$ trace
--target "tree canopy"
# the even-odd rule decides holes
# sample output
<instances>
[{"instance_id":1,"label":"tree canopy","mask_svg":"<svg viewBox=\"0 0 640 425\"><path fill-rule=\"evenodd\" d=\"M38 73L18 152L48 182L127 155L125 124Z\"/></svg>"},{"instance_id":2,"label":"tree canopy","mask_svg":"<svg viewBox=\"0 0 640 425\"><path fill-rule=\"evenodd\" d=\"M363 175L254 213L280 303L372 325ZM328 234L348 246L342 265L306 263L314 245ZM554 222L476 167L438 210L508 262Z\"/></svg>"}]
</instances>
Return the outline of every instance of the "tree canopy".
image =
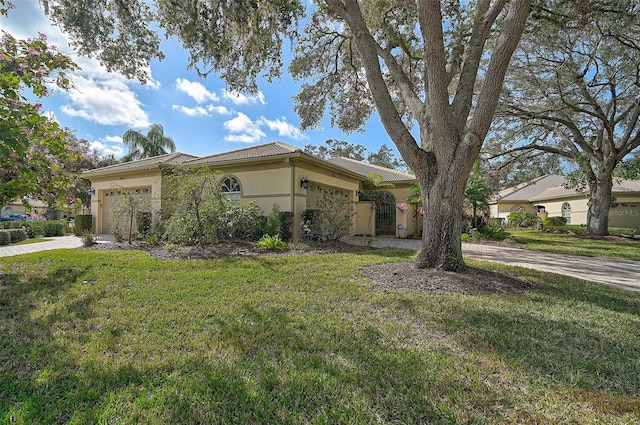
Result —
<instances>
[{"instance_id":1,"label":"tree canopy","mask_svg":"<svg viewBox=\"0 0 640 425\"><path fill-rule=\"evenodd\" d=\"M560 156L578 166L575 176L589 189L590 195L587 226L590 233L600 235L606 234L611 197L612 179L617 166L640 145L640 3L634 0L602 1L590 1L559 3L552 11L540 10L535 21L535 30L525 35L514 57L505 88L498 137L511 145L512 152L518 153L536 150Z\"/></svg>"},{"instance_id":2,"label":"tree canopy","mask_svg":"<svg viewBox=\"0 0 640 425\"><path fill-rule=\"evenodd\" d=\"M73 165L82 159L83 151L77 146L69 145L66 141L66 133L55 120L46 115L39 103L31 103L24 92L28 91L38 98L48 96L53 86L68 90L71 84L65 71L77 69L75 63L68 57L47 44L47 37L42 34L36 39L19 40L3 31L0 43L0 205L19 198L30 196L49 202L61 200L67 193L67 189L75 180ZM5 6L5 1L0 1L1 6ZM0 11L6 13L6 8Z\"/></svg>"}]
</instances>

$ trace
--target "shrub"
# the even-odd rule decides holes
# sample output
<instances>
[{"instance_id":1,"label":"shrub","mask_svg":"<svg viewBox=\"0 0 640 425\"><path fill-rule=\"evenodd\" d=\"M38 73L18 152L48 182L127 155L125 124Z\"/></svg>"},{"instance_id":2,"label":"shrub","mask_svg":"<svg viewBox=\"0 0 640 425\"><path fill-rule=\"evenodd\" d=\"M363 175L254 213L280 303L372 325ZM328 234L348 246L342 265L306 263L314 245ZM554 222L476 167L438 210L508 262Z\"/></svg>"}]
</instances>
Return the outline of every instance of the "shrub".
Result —
<instances>
[{"instance_id":1,"label":"shrub","mask_svg":"<svg viewBox=\"0 0 640 425\"><path fill-rule=\"evenodd\" d=\"M561 226L565 226L567 224L567 220L566 217L549 217L544 220L543 221L543 227Z\"/></svg>"},{"instance_id":2,"label":"shrub","mask_svg":"<svg viewBox=\"0 0 640 425\"><path fill-rule=\"evenodd\" d=\"M31 238L35 238L33 237L44 235L44 231L45 221L43 221L37 220L39 221L35 221L27 222L28 231L30 239Z\"/></svg>"},{"instance_id":3,"label":"shrub","mask_svg":"<svg viewBox=\"0 0 640 425\"><path fill-rule=\"evenodd\" d=\"M489 217L487 221L487 225L488 227L497 228L503 228L504 226L504 218L493 217Z\"/></svg>"},{"instance_id":4,"label":"shrub","mask_svg":"<svg viewBox=\"0 0 640 425\"><path fill-rule=\"evenodd\" d=\"M348 197L340 190L323 189L317 201L317 211L309 214L307 209L302 214L302 223L305 237L314 240L337 240L349 234L355 212Z\"/></svg>"},{"instance_id":5,"label":"shrub","mask_svg":"<svg viewBox=\"0 0 640 425\"><path fill-rule=\"evenodd\" d=\"M138 233L147 237L150 232L152 227L152 213L148 211L138 212L136 216L137 227Z\"/></svg>"},{"instance_id":6,"label":"shrub","mask_svg":"<svg viewBox=\"0 0 640 425\"><path fill-rule=\"evenodd\" d=\"M51 221L44 221L43 230L43 235L46 237L59 236L63 236L66 234L69 227L67 221L63 220L53 220Z\"/></svg>"},{"instance_id":7,"label":"shrub","mask_svg":"<svg viewBox=\"0 0 640 425\"><path fill-rule=\"evenodd\" d=\"M503 240L507 238L509 234L499 227L484 226L478 230L485 237L491 239Z\"/></svg>"},{"instance_id":8,"label":"shrub","mask_svg":"<svg viewBox=\"0 0 640 425\"><path fill-rule=\"evenodd\" d=\"M512 227L521 228L530 228L535 227L538 222L538 218L535 213L522 211L512 212L509 215L509 223Z\"/></svg>"},{"instance_id":9,"label":"shrub","mask_svg":"<svg viewBox=\"0 0 640 425\"><path fill-rule=\"evenodd\" d=\"M10 234L10 239L11 243L15 243L20 242L26 239L27 237L27 232L22 228L18 229L11 229L6 231Z\"/></svg>"},{"instance_id":10,"label":"shrub","mask_svg":"<svg viewBox=\"0 0 640 425\"><path fill-rule=\"evenodd\" d=\"M92 214L78 214L75 218L74 231L75 235L79 236L83 234L88 231L91 231L92 227Z\"/></svg>"},{"instance_id":11,"label":"shrub","mask_svg":"<svg viewBox=\"0 0 640 425\"><path fill-rule=\"evenodd\" d=\"M85 247L89 247L95 244L96 242L96 237L94 233L89 230L85 230L82 234L82 240L83 244Z\"/></svg>"},{"instance_id":12,"label":"shrub","mask_svg":"<svg viewBox=\"0 0 640 425\"><path fill-rule=\"evenodd\" d=\"M268 250L281 250L286 247L286 243L280 239L279 235L272 236L268 235L264 235L257 243L258 247L267 249Z\"/></svg>"},{"instance_id":13,"label":"shrub","mask_svg":"<svg viewBox=\"0 0 640 425\"><path fill-rule=\"evenodd\" d=\"M0 246L10 244L11 240L11 238L10 234L8 230L3 229L1 230L0 231Z\"/></svg>"},{"instance_id":14,"label":"shrub","mask_svg":"<svg viewBox=\"0 0 640 425\"><path fill-rule=\"evenodd\" d=\"M216 239L239 239L258 240L264 233L266 223L266 219L262 214L261 210L254 202L245 203L237 201L225 201L219 206L218 212L212 218L217 225Z\"/></svg>"},{"instance_id":15,"label":"shrub","mask_svg":"<svg viewBox=\"0 0 640 425\"><path fill-rule=\"evenodd\" d=\"M284 212L280 211L279 206L274 203L271 213L266 217L265 234L271 236L279 235L282 240L290 240L292 235L293 212Z\"/></svg>"},{"instance_id":16,"label":"shrub","mask_svg":"<svg viewBox=\"0 0 640 425\"><path fill-rule=\"evenodd\" d=\"M301 214L304 238L312 240L319 240L321 233L319 226L320 215L320 211L315 209L305 209Z\"/></svg>"}]
</instances>

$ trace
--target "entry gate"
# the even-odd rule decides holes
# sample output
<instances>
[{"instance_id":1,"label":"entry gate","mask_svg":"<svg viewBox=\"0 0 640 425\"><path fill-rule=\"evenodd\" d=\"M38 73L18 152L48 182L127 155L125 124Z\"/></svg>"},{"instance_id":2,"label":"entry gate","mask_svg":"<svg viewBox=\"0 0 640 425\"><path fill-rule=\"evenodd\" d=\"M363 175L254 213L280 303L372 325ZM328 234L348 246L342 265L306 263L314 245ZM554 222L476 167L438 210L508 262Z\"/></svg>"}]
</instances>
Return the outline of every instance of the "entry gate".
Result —
<instances>
[{"instance_id":1,"label":"entry gate","mask_svg":"<svg viewBox=\"0 0 640 425\"><path fill-rule=\"evenodd\" d=\"M384 192L386 193L379 194L375 196L375 213L376 235L395 235L396 221L396 215L395 198L392 194Z\"/></svg>"}]
</instances>

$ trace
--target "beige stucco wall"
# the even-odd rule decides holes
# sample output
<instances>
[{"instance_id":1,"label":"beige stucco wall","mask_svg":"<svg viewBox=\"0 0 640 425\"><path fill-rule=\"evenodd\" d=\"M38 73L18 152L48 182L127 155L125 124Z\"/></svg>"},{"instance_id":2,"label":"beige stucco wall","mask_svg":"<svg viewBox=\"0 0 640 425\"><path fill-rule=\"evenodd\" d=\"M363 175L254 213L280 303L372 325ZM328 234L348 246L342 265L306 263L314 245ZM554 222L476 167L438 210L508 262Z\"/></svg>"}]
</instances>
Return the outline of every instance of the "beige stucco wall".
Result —
<instances>
[{"instance_id":1,"label":"beige stucco wall","mask_svg":"<svg viewBox=\"0 0 640 425\"><path fill-rule=\"evenodd\" d=\"M368 235L375 236L375 215L373 211L373 202L369 201L363 201L361 202L356 202L355 205L356 213L354 230L354 234L359 235Z\"/></svg>"},{"instance_id":2,"label":"beige stucco wall","mask_svg":"<svg viewBox=\"0 0 640 425\"><path fill-rule=\"evenodd\" d=\"M104 232L105 216L109 212L102 209L105 201L105 193L120 188L134 189L143 188L149 188L151 193L151 206L152 212L159 212L162 207L162 180L159 169L155 169L142 172L122 174L115 181L112 177L92 178L92 188L95 189L95 194L91 198L91 213L93 217L93 229L96 233L100 234Z\"/></svg>"},{"instance_id":3,"label":"beige stucco wall","mask_svg":"<svg viewBox=\"0 0 640 425\"><path fill-rule=\"evenodd\" d=\"M640 231L640 196L619 196L619 195L615 197L615 207L611 208L609 214L609 227L627 227L634 228Z\"/></svg>"}]
</instances>

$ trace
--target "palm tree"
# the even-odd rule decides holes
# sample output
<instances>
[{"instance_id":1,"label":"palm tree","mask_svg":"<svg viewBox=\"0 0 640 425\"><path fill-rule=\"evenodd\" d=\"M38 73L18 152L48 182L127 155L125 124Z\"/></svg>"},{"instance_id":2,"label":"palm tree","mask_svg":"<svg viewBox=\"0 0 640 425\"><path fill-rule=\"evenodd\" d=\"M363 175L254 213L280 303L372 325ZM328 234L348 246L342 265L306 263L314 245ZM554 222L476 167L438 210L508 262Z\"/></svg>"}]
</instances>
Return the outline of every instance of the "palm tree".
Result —
<instances>
[{"instance_id":1,"label":"palm tree","mask_svg":"<svg viewBox=\"0 0 640 425\"><path fill-rule=\"evenodd\" d=\"M158 124L152 124L146 136L139 132L131 129L127 130L123 136L123 143L129 148L129 152L122 159L123 162L157 156L175 152L176 148L175 143L172 138L164 135L164 131L162 125Z\"/></svg>"}]
</instances>

